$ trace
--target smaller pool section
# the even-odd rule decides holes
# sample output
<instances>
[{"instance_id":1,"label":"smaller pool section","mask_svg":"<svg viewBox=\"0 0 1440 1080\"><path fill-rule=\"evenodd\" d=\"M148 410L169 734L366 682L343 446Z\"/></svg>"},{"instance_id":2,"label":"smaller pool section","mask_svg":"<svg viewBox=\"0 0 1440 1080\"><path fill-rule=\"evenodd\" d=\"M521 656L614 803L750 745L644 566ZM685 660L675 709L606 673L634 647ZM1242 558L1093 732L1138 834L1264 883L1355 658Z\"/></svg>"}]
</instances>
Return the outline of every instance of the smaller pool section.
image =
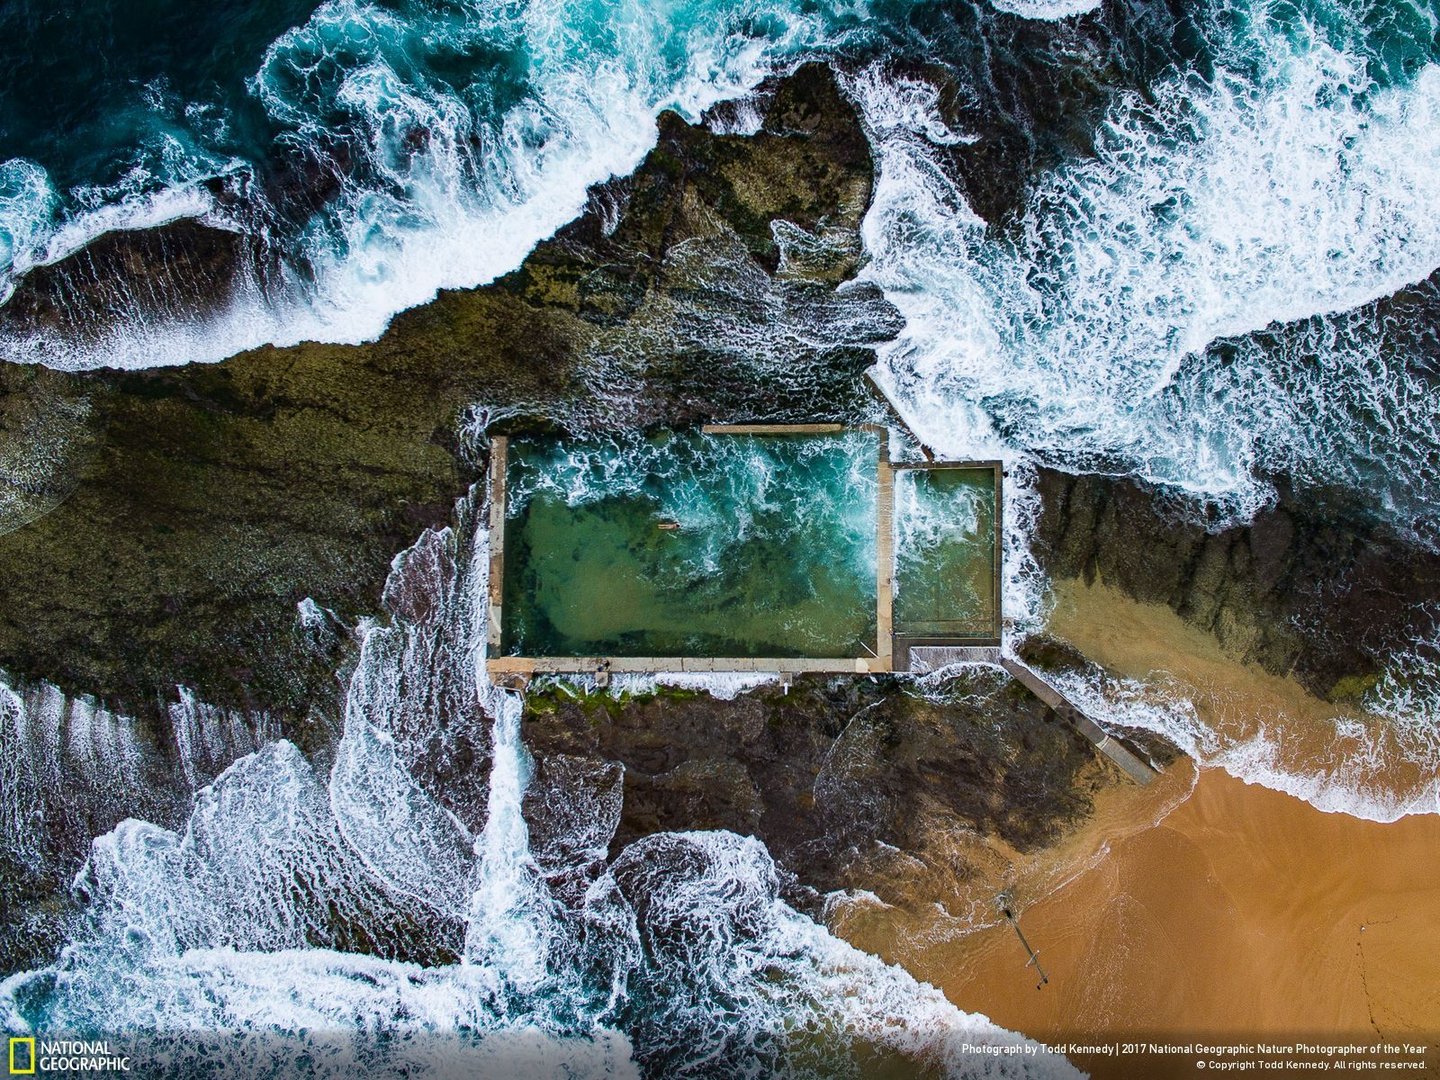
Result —
<instances>
[{"instance_id":1,"label":"smaller pool section","mask_svg":"<svg viewBox=\"0 0 1440 1080\"><path fill-rule=\"evenodd\" d=\"M938 466L898 468L895 483L896 558L894 618L896 634L912 639L998 641L1000 634L998 582L997 467Z\"/></svg>"},{"instance_id":2,"label":"smaller pool section","mask_svg":"<svg viewBox=\"0 0 1440 1080\"><path fill-rule=\"evenodd\" d=\"M879 435L866 429L817 435L667 433L625 441L579 442L515 439L510 442L506 481L501 652L510 657L630 657L847 658L875 655L877 618L876 539Z\"/></svg>"}]
</instances>

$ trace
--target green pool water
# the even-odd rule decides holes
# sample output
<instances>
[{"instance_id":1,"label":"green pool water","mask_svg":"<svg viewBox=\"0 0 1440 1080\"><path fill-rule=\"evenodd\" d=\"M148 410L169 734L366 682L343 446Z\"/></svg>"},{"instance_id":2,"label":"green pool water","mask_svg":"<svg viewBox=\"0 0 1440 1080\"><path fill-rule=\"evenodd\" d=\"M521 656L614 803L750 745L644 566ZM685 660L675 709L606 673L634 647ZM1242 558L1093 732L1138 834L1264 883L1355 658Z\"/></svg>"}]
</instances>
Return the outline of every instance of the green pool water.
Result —
<instances>
[{"instance_id":1,"label":"green pool water","mask_svg":"<svg viewBox=\"0 0 1440 1080\"><path fill-rule=\"evenodd\" d=\"M502 650L507 655L545 656L852 657L872 655L876 636L876 512L878 437L866 430L832 435L712 435L674 432L622 442L511 441L509 450L503 593Z\"/></svg>"},{"instance_id":2,"label":"green pool water","mask_svg":"<svg viewBox=\"0 0 1440 1080\"><path fill-rule=\"evenodd\" d=\"M894 616L896 632L907 637L945 639L993 639L999 636L996 572L996 482L994 470L987 468L904 469L896 473L896 576Z\"/></svg>"}]
</instances>

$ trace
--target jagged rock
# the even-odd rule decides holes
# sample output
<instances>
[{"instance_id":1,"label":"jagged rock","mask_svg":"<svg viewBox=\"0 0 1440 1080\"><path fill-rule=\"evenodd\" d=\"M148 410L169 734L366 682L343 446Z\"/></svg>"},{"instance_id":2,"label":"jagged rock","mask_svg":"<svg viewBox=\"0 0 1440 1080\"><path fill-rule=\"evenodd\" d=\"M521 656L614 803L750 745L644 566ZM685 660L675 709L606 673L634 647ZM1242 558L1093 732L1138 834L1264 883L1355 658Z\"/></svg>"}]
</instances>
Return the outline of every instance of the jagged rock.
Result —
<instances>
[{"instance_id":1,"label":"jagged rock","mask_svg":"<svg viewBox=\"0 0 1440 1080\"><path fill-rule=\"evenodd\" d=\"M808 66L771 90L770 121L757 137L724 136L663 116L659 144L632 178L597 187L585 216L533 252L521 269L487 288L449 293L404 314L372 345L262 348L216 365L70 375L0 364L0 422L21 438L45 417L62 448L44 475L19 477L0 455L0 487L24 488L12 520L29 522L0 536L0 666L139 712L156 712L181 683L212 703L305 717L316 702L334 711L338 655L296 645L296 605L308 597L346 623L377 610L389 560L428 525L443 522L482 464L464 431L486 416L505 415L512 428L556 424L593 431L730 416L840 418L871 407L861 376L875 344L894 334L897 317L872 286L838 293L833 282L853 272L872 167L858 119L823 67ZM53 268L54 281L94 275L96 282L68 299L97 315L116 288L164 290L192 273L222 279L230 241L180 223L126 238ZM797 273L776 233L793 245L796 231L825 241ZM28 319L50 310L38 299L24 301ZM47 277L34 279L28 295L47 295ZM178 244L186 253L177 264L163 260Z\"/></svg>"},{"instance_id":2,"label":"jagged rock","mask_svg":"<svg viewBox=\"0 0 1440 1080\"><path fill-rule=\"evenodd\" d=\"M0 356L12 361L24 359L23 351L39 347L62 348L100 339L120 324L157 320L202 321L226 309L245 287L258 287L270 273L263 244L240 231L210 226L184 218L156 228L113 232L100 237L78 252L52 265L39 267L27 274L0 312Z\"/></svg>"},{"instance_id":3,"label":"jagged rock","mask_svg":"<svg viewBox=\"0 0 1440 1080\"><path fill-rule=\"evenodd\" d=\"M813 904L817 893L839 888L865 888L898 901L916 875L963 876L969 870L941 838L962 833L996 837L1022 851L1044 845L1091 811L1093 791L1119 776L1079 735L996 670L956 675L921 695L891 679L797 679L787 693L771 686L729 701L681 690L617 698L601 693L577 697L564 689L530 693L523 728L541 778L557 768L591 800L575 762L588 761L605 793L615 783L614 766L623 766L622 794L610 854L641 837L670 830L725 829L760 838L794 879L795 900ZM542 852L568 830L562 801L539 795L527 801L527 819ZM891 855L906 852L907 868L897 867Z\"/></svg>"},{"instance_id":4,"label":"jagged rock","mask_svg":"<svg viewBox=\"0 0 1440 1080\"><path fill-rule=\"evenodd\" d=\"M1100 578L1138 600L1166 604L1184 618L1213 634L1232 654L1279 674L1294 674L1313 694L1343 698L1347 688L1375 679L1395 654L1421 636L1426 609L1440 603L1440 554L1423 549L1336 498L1325 500L1283 492L1278 505L1261 511L1249 525L1208 532L1171 496L1130 479L1070 475L1043 468L1038 475L1042 505L1034 552L1048 574L1058 578Z\"/></svg>"}]
</instances>

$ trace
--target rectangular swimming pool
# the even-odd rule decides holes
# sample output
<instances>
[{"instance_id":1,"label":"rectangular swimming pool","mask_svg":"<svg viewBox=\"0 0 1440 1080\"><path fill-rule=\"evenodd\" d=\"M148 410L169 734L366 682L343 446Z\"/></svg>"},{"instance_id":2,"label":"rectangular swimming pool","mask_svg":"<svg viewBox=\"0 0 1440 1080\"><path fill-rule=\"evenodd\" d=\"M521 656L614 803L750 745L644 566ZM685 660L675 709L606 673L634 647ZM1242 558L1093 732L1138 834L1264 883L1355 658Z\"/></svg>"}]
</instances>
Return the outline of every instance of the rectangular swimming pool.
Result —
<instances>
[{"instance_id":1,"label":"rectangular swimming pool","mask_svg":"<svg viewBox=\"0 0 1440 1080\"><path fill-rule=\"evenodd\" d=\"M998 641L1000 636L999 589L999 466L967 466L943 464L896 469L896 505L895 630L898 636L927 641Z\"/></svg>"},{"instance_id":2,"label":"rectangular swimming pool","mask_svg":"<svg viewBox=\"0 0 1440 1080\"><path fill-rule=\"evenodd\" d=\"M870 430L848 430L834 435L666 433L619 442L510 441L506 478L502 650L506 656L597 657L858 657L875 655L877 619L876 480L881 438Z\"/></svg>"},{"instance_id":3,"label":"rectangular swimming pool","mask_svg":"<svg viewBox=\"0 0 1440 1080\"><path fill-rule=\"evenodd\" d=\"M762 670L889 671L900 646L932 643L999 644L999 463L893 463L888 460L888 432L878 427L832 427L719 427L610 440L497 439L491 470L490 668L494 672L576 671L613 661L614 670L712 670L722 670Z\"/></svg>"}]
</instances>

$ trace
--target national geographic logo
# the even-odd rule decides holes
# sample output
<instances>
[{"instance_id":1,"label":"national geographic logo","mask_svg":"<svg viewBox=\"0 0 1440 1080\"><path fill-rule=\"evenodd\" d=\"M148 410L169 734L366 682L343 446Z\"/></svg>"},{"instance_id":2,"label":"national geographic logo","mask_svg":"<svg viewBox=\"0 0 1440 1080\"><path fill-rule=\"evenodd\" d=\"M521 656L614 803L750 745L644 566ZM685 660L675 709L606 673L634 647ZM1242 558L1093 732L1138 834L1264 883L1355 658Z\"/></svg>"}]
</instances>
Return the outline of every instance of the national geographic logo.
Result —
<instances>
[{"instance_id":1,"label":"national geographic logo","mask_svg":"<svg viewBox=\"0 0 1440 1080\"><path fill-rule=\"evenodd\" d=\"M8 1062L9 1076L27 1076L41 1074L78 1074L120 1072L127 1073L131 1071L130 1057L115 1050L108 1040L44 1040L33 1037L13 1037L9 1039Z\"/></svg>"}]
</instances>

